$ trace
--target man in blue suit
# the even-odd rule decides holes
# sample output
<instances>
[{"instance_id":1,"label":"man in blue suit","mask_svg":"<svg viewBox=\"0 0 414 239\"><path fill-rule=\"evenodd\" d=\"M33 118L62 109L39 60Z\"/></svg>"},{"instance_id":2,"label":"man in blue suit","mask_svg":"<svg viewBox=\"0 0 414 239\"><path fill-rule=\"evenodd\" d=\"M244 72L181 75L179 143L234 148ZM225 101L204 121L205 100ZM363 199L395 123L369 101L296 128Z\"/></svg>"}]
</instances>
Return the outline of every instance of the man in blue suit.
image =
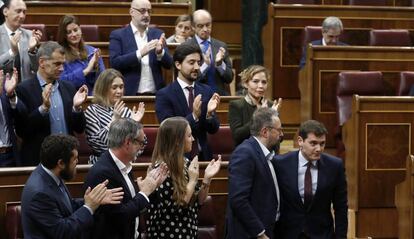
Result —
<instances>
[{"instance_id":1,"label":"man in blue suit","mask_svg":"<svg viewBox=\"0 0 414 239\"><path fill-rule=\"evenodd\" d=\"M73 136L59 135L51 135L46 138L42 144L40 154L41 162L32 173L26 183L22 195L22 225L25 239L38 238L60 238L75 239L82 238L82 235L93 225L93 213L101 204L119 204L123 194L122 188L107 190L108 179L101 183L91 190L90 186L85 192L84 199L72 199L63 181L70 180L76 175L76 165L78 161L78 153L77 148L79 143Z\"/></svg>"},{"instance_id":2,"label":"man in blue suit","mask_svg":"<svg viewBox=\"0 0 414 239\"><path fill-rule=\"evenodd\" d=\"M190 42L185 42L177 47L173 57L177 78L173 83L157 92L156 99L156 112L159 123L167 118L177 116L185 117L188 121L192 130L192 134L195 139L191 155L186 155L191 158L197 154L200 160L206 160L210 161L213 157L207 143L207 133L213 134L217 132L219 128L219 122L215 113L220 101L220 97L217 93L213 93L212 89L209 86L196 81L199 75L200 66L199 64L202 55L200 49L197 45Z\"/></svg>"},{"instance_id":3,"label":"man in blue suit","mask_svg":"<svg viewBox=\"0 0 414 239\"><path fill-rule=\"evenodd\" d=\"M340 19L332 16L330 17L325 18L322 24L322 39L314 41L313 40L310 44L314 45L329 46L344 46L348 45L344 43L339 41L339 38L343 31L343 25ZM306 63L306 52L308 43L307 42L303 48L302 57L299 66L300 69L302 69Z\"/></svg>"},{"instance_id":4,"label":"man in blue suit","mask_svg":"<svg viewBox=\"0 0 414 239\"><path fill-rule=\"evenodd\" d=\"M172 62L171 57L165 44L165 38L164 34L160 29L149 27L151 10L151 3L147 0L133 0L130 9L131 21L129 25L123 28L115 30L110 34L109 52L110 56L110 63L112 67L120 71L125 78L124 82L125 86L125 95L154 95L157 91L166 85L162 75L162 67L170 69Z\"/></svg>"},{"instance_id":5,"label":"man in blue suit","mask_svg":"<svg viewBox=\"0 0 414 239\"><path fill-rule=\"evenodd\" d=\"M326 141L326 137L327 131L323 124L314 120L310 120L301 124L298 137L299 151L294 151L283 155L279 155L273 160L279 185L281 198L281 215L278 228L278 236L283 239L314 238L322 239L341 238L346 238L348 225L347 214L348 207L347 202L347 186L344 166L341 159L323 153ZM332 218L331 205L333 205L335 220Z\"/></svg>"},{"instance_id":6,"label":"man in blue suit","mask_svg":"<svg viewBox=\"0 0 414 239\"><path fill-rule=\"evenodd\" d=\"M253 115L250 131L252 136L237 147L233 153L229 163L229 189L227 210L225 223L226 227L225 234L227 239L270 238L275 238L274 235L275 226L279 216L279 192L276 175L271 160L274 154L271 150L277 145L283 135L281 123L276 111L271 108L259 108Z\"/></svg>"}]
</instances>

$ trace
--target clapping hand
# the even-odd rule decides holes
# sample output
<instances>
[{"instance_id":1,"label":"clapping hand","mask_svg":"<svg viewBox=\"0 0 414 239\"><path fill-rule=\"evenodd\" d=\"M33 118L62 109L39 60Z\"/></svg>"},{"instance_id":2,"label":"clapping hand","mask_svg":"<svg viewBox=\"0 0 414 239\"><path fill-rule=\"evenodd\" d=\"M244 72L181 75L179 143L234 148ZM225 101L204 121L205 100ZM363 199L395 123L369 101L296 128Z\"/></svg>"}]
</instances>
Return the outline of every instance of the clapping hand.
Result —
<instances>
[{"instance_id":1,"label":"clapping hand","mask_svg":"<svg viewBox=\"0 0 414 239\"><path fill-rule=\"evenodd\" d=\"M13 93L17 85L18 79L18 73L16 69L17 68L13 68L13 73L11 77L10 76L8 72L5 77L5 83L4 80L3 70L0 70L0 95L3 90L3 86L4 84L4 89L5 91L7 96L9 97L14 94Z\"/></svg>"},{"instance_id":2,"label":"clapping hand","mask_svg":"<svg viewBox=\"0 0 414 239\"><path fill-rule=\"evenodd\" d=\"M216 93L215 92L209 101L207 107L207 116L210 116L218 107L220 102L220 98L219 94Z\"/></svg>"},{"instance_id":3,"label":"clapping hand","mask_svg":"<svg viewBox=\"0 0 414 239\"><path fill-rule=\"evenodd\" d=\"M156 45L155 52L158 55L162 53L162 51L166 44L166 40L165 35L166 34L162 33Z\"/></svg>"},{"instance_id":4,"label":"clapping hand","mask_svg":"<svg viewBox=\"0 0 414 239\"><path fill-rule=\"evenodd\" d=\"M282 98L277 99L279 100L274 100L272 107L274 109L278 112L279 112L282 106Z\"/></svg>"},{"instance_id":5,"label":"clapping hand","mask_svg":"<svg viewBox=\"0 0 414 239\"><path fill-rule=\"evenodd\" d=\"M221 65L224 58L226 52L225 48L221 47L220 47L218 52L217 53L215 58L215 62L216 66L217 66Z\"/></svg>"},{"instance_id":6,"label":"clapping hand","mask_svg":"<svg viewBox=\"0 0 414 239\"><path fill-rule=\"evenodd\" d=\"M73 106L77 109L84 103L88 95L88 89L86 85L82 85L78 90L74 96L73 99Z\"/></svg>"},{"instance_id":7,"label":"clapping hand","mask_svg":"<svg viewBox=\"0 0 414 239\"><path fill-rule=\"evenodd\" d=\"M42 32L39 30L32 30L32 35L29 41L29 51L33 51L34 48L40 44L40 41L42 37Z\"/></svg>"},{"instance_id":8,"label":"clapping hand","mask_svg":"<svg viewBox=\"0 0 414 239\"><path fill-rule=\"evenodd\" d=\"M117 100L114 105L113 112L113 120L117 120L117 119L121 118L123 112L125 107L125 103L121 100Z\"/></svg>"},{"instance_id":9,"label":"clapping hand","mask_svg":"<svg viewBox=\"0 0 414 239\"><path fill-rule=\"evenodd\" d=\"M10 39L11 50L13 51L14 55L20 54L19 53L18 44L21 38L21 33L22 35L21 31L16 31L15 33Z\"/></svg>"},{"instance_id":10,"label":"clapping hand","mask_svg":"<svg viewBox=\"0 0 414 239\"><path fill-rule=\"evenodd\" d=\"M131 118L136 121L139 122L141 121L144 115L145 111L145 106L144 102L140 102L138 108L138 110L136 106L133 106L133 108L131 114Z\"/></svg>"},{"instance_id":11,"label":"clapping hand","mask_svg":"<svg viewBox=\"0 0 414 239\"><path fill-rule=\"evenodd\" d=\"M195 156L191 162L188 168L189 183L190 182L196 183L198 179L199 175L199 167L198 156Z\"/></svg>"},{"instance_id":12,"label":"clapping hand","mask_svg":"<svg viewBox=\"0 0 414 239\"><path fill-rule=\"evenodd\" d=\"M204 176L204 180L208 181L212 180L210 179L217 174L221 166L222 158L221 160L221 155L218 155L218 159L217 160L213 159L210 161L206 169L205 168Z\"/></svg>"}]
</instances>

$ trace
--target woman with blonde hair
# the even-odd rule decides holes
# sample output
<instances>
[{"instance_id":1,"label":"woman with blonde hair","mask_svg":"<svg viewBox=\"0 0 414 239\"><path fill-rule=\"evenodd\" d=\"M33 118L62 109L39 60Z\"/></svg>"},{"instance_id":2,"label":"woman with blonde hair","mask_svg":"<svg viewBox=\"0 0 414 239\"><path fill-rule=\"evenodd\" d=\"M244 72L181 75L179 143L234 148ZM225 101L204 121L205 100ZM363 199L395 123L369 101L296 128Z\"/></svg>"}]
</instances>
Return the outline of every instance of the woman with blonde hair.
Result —
<instances>
[{"instance_id":1,"label":"woman with blonde hair","mask_svg":"<svg viewBox=\"0 0 414 239\"><path fill-rule=\"evenodd\" d=\"M265 98L265 94L267 89L270 78L270 73L265 67L258 65L251 65L239 74L241 78L244 91L246 92L244 98L232 101L229 104L229 123L235 145L237 146L250 137L250 126L253 113L257 108L264 107L273 107L278 113L282 103L282 99L270 101Z\"/></svg>"},{"instance_id":2,"label":"woman with blonde hair","mask_svg":"<svg viewBox=\"0 0 414 239\"><path fill-rule=\"evenodd\" d=\"M211 160L205 170L203 179L201 185L198 181L199 171L199 165L197 156L191 161L183 156L186 153L190 153L194 139L191 133L191 129L185 118L181 117L173 117L164 120L161 124L158 131L152 158L152 167L156 167L161 163L165 163L169 171L169 175L165 181L156 190L150 197L151 206L149 210L149 218L147 222L148 238L197 238L198 212L200 206L205 200L208 194L210 182L213 176L219 171L221 162L221 156L216 160Z\"/></svg>"},{"instance_id":3,"label":"woman with blonde hair","mask_svg":"<svg viewBox=\"0 0 414 239\"><path fill-rule=\"evenodd\" d=\"M167 38L166 42L169 43L182 43L191 38L193 33L192 28L192 20L190 15L181 15L177 17L175 24L175 34Z\"/></svg>"},{"instance_id":4,"label":"woman with blonde hair","mask_svg":"<svg viewBox=\"0 0 414 239\"><path fill-rule=\"evenodd\" d=\"M93 104L89 105L85 112L86 123L86 127L85 131L88 144L93 150L93 154L89 158L89 163L95 163L98 159L101 153L108 149L107 144L109 127L114 120L121 118L131 118L138 122L140 122L145 112L145 106L143 102L140 102L138 107L133 107L132 111L128 108L122 100L124 93L124 78L120 72L111 68L102 72L95 83L94 90L94 97L92 101Z\"/></svg>"}]
</instances>

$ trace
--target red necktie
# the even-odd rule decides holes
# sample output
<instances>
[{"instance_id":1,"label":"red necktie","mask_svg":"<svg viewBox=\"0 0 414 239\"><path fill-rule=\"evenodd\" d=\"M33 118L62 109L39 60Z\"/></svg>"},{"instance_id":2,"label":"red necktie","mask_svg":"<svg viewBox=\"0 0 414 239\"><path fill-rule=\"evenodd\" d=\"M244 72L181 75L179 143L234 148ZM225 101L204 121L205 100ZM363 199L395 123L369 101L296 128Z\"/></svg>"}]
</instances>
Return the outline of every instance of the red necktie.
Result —
<instances>
[{"instance_id":1,"label":"red necktie","mask_svg":"<svg viewBox=\"0 0 414 239\"><path fill-rule=\"evenodd\" d=\"M190 111L192 112L193 110L194 95L193 90L194 88L191 86L187 86L186 88L189 92L188 99L188 103Z\"/></svg>"},{"instance_id":2,"label":"red necktie","mask_svg":"<svg viewBox=\"0 0 414 239\"><path fill-rule=\"evenodd\" d=\"M312 163L309 161L307 164L307 168L305 173L304 182L304 203L305 207L308 207L310 204L312 200L313 195L312 190L312 180L311 169Z\"/></svg>"}]
</instances>

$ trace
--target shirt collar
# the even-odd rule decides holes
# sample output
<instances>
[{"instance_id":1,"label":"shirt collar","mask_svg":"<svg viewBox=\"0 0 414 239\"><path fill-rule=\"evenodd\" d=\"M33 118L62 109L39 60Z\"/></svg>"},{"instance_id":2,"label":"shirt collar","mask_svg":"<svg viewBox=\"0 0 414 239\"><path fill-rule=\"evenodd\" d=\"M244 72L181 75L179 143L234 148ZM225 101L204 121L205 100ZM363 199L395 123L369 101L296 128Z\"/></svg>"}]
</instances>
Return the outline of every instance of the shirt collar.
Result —
<instances>
[{"instance_id":1,"label":"shirt collar","mask_svg":"<svg viewBox=\"0 0 414 239\"><path fill-rule=\"evenodd\" d=\"M198 44L201 45L205 40L201 39L198 35L195 35L195 39L196 39ZM209 42L211 42L211 38L210 36L207 40Z\"/></svg>"},{"instance_id":2,"label":"shirt collar","mask_svg":"<svg viewBox=\"0 0 414 239\"><path fill-rule=\"evenodd\" d=\"M14 32L6 26L8 25L6 24L4 24L4 26L7 32L8 36L12 36L10 35ZM15 32L16 32L20 31L19 27Z\"/></svg>"},{"instance_id":3,"label":"shirt collar","mask_svg":"<svg viewBox=\"0 0 414 239\"><path fill-rule=\"evenodd\" d=\"M323 37L322 40L322 44L323 46L327 46L326 42L325 41Z\"/></svg>"},{"instance_id":4,"label":"shirt collar","mask_svg":"<svg viewBox=\"0 0 414 239\"><path fill-rule=\"evenodd\" d=\"M258 143L265 157L268 157L269 153L271 153L268 148L264 145L262 143L256 136L253 136L253 137Z\"/></svg>"},{"instance_id":5,"label":"shirt collar","mask_svg":"<svg viewBox=\"0 0 414 239\"><path fill-rule=\"evenodd\" d=\"M37 73L37 78L39 83L42 88L47 84L47 83L39 73L38 71ZM59 80L55 80L53 84L52 88L57 88L59 86L58 81Z\"/></svg>"},{"instance_id":6,"label":"shirt collar","mask_svg":"<svg viewBox=\"0 0 414 239\"><path fill-rule=\"evenodd\" d=\"M138 28L134 25L132 21L131 20L130 24L132 31L134 35L138 32ZM148 27L147 27L144 32L144 36L147 35L148 31Z\"/></svg>"},{"instance_id":7,"label":"shirt collar","mask_svg":"<svg viewBox=\"0 0 414 239\"><path fill-rule=\"evenodd\" d=\"M299 164L302 168L303 167L307 166L308 161L303 155L301 151L299 149ZM312 165L315 166L316 166L317 161L311 161Z\"/></svg>"},{"instance_id":8,"label":"shirt collar","mask_svg":"<svg viewBox=\"0 0 414 239\"><path fill-rule=\"evenodd\" d=\"M60 178L59 178L52 172L47 168L41 164L40 164L43 169L45 170L48 175L50 175L57 185L59 186L61 181Z\"/></svg>"},{"instance_id":9,"label":"shirt collar","mask_svg":"<svg viewBox=\"0 0 414 239\"><path fill-rule=\"evenodd\" d=\"M129 174L132 169L132 165L130 164L126 165L116 157L114 153L109 148L109 152L115 163L118 168L122 173Z\"/></svg>"},{"instance_id":10,"label":"shirt collar","mask_svg":"<svg viewBox=\"0 0 414 239\"><path fill-rule=\"evenodd\" d=\"M187 88L186 87L190 86L194 88L195 84L195 82L192 82L192 84L189 84L177 77L177 81L180 86L183 90Z\"/></svg>"}]
</instances>

